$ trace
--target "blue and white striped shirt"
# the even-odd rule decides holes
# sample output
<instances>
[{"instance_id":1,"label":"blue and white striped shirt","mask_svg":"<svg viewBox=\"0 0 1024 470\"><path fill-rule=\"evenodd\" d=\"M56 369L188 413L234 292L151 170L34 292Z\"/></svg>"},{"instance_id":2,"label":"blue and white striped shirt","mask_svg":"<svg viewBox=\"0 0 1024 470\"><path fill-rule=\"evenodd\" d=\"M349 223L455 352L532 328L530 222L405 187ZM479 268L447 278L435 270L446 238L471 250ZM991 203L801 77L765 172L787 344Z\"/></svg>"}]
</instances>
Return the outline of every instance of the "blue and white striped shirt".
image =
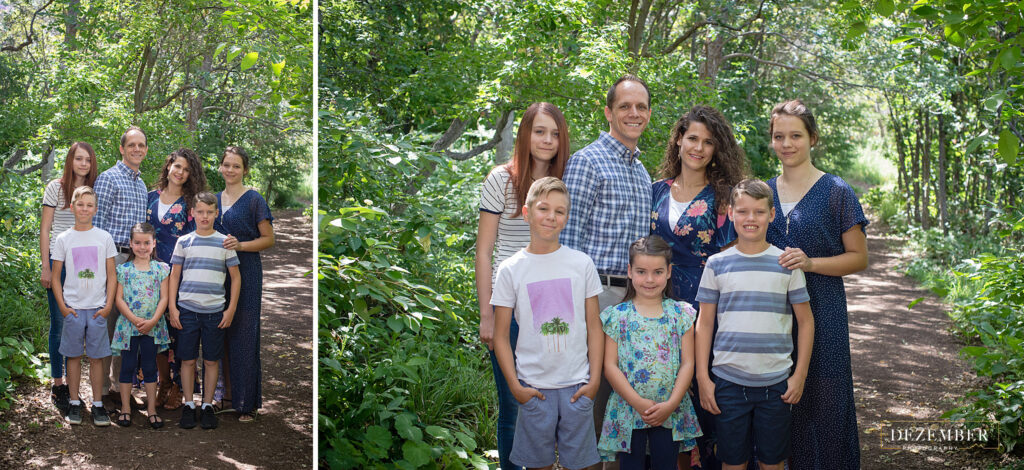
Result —
<instances>
[{"instance_id":1,"label":"blue and white striped shirt","mask_svg":"<svg viewBox=\"0 0 1024 470\"><path fill-rule=\"evenodd\" d=\"M571 206L567 224L560 236L560 243L584 252L592 258L599 273L625 276L627 271L628 250L631 243L650 233L651 177L639 159L640 151L630 149L603 130L598 139L577 152L568 160L563 179L569 190Z\"/></svg>"},{"instance_id":2,"label":"blue and white striped shirt","mask_svg":"<svg viewBox=\"0 0 1024 470\"><path fill-rule=\"evenodd\" d=\"M239 261L235 251L223 248L224 235L218 232L205 236L193 232L179 237L171 258L171 265L183 265L177 300L178 305L198 313L216 313L223 310L226 302L224 284L228 267L239 266Z\"/></svg>"},{"instance_id":3,"label":"blue and white striped shirt","mask_svg":"<svg viewBox=\"0 0 1024 470\"><path fill-rule=\"evenodd\" d=\"M144 222L146 218L148 192L139 172L131 169L120 160L115 165L99 175L94 183L94 190L97 195L97 213L94 218L94 225L110 233L117 246L129 246L130 228L137 223Z\"/></svg>"},{"instance_id":4,"label":"blue and white striped shirt","mask_svg":"<svg viewBox=\"0 0 1024 470\"><path fill-rule=\"evenodd\" d=\"M752 387L762 387L774 385L788 378L792 361L793 342L792 338L793 316L791 304L810 302L804 275L801 269L790 270L778 264L778 257L783 251L773 245L759 254L750 255L742 253L735 246L708 258L696 297L697 302L717 304L718 330L713 341L714 357L712 372L717 376L737 384Z\"/></svg>"}]
</instances>

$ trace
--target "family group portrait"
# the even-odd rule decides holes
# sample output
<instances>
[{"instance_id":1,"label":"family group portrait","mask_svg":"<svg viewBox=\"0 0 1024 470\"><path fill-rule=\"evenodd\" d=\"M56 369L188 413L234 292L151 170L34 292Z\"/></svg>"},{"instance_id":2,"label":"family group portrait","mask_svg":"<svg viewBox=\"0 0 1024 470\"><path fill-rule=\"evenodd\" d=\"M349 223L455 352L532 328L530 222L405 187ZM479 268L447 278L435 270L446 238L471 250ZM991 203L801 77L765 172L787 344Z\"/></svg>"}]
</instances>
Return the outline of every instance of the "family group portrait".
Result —
<instances>
[{"instance_id":1,"label":"family group portrait","mask_svg":"<svg viewBox=\"0 0 1024 470\"><path fill-rule=\"evenodd\" d=\"M918 1L810 2L633 2L323 1L319 2L319 168L318 465L325 468L628 469L760 469L1019 468L1022 464L1021 273L1021 71L1020 7L1007 2Z\"/></svg>"},{"instance_id":2,"label":"family group portrait","mask_svg":"<svg viewBox=\"0 0 1024 470\"><path fill-rule=\"evenodd\" d=\"M313 231L312 5L307 2L117 2L78 0L21 1L0 1L0 129L2 248L0 274L5 308L0 325L0 468L283 468L310 467L313 444Z\"/></svg>"}]
</instances>

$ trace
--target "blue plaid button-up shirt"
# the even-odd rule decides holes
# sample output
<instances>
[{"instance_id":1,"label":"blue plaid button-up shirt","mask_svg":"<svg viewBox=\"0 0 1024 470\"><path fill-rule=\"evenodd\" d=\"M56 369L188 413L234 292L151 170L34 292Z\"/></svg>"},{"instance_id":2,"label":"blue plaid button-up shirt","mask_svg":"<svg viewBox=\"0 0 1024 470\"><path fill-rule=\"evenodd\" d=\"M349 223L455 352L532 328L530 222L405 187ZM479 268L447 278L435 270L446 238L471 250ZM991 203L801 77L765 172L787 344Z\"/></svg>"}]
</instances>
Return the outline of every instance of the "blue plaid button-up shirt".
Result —
<instances>
[{"instance_id":1,"label":"blue plaid button-up shirt","mask_svg":"<svg viewBox=\"0 0 1024 470\"><path fill-rule=\"evenodd\" d=\"M146 221L146 216L148 191L145 184L142 180L140 172L131 169L120 160L114 166L100 174L95 181L94 188L97 195L97 213L94 219L94 226L109 232L117 246L128 246L131 227L137 223Z\"/></svg>"},{"instance_id":2,"label":"blue plaid button-up shirt","mask_svg":"<svg viewBox=\"0 0 1024 470\"><path fill-rule=\"evenodd\" d=\"M632 242L650 233L651 181L650 175L639 160L640 150L632 151L603 130L597 140L577 152L568 160L563 179L569 190L571 206L567 224L560 236L560 243L584 252L592 258L599 273L611 275L627 275L628 249Z\"/></svg>"}]
</instances>

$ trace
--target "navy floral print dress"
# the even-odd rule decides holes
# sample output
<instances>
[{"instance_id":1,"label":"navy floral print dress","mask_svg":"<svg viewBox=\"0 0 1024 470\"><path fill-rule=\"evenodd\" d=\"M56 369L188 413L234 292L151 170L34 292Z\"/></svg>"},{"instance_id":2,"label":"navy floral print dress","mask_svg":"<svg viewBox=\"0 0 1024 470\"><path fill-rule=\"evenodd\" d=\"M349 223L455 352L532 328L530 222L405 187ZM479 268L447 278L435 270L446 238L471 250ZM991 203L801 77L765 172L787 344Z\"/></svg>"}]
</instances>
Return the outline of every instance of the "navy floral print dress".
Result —
<instances>
[{"instance_id":1,"label":"navy floral print dress","mask_svg":"<svg viewBox=\"0 0 1024 470\"><path fill-rule=\"evenodd\" d=\"M674 226L669 226L669 211L671 200L671 185L674 179L666 179L652 183L652 192L651 233L664 239L672 248L672 294L676 299L685 300L699 310L699 305L695 303L695 297L706 262L709 257L721 251L722 247L736 239L735 229L725 213L719 214L713 187L708 185L695 197Z\"/></svg>"}]
</instances>

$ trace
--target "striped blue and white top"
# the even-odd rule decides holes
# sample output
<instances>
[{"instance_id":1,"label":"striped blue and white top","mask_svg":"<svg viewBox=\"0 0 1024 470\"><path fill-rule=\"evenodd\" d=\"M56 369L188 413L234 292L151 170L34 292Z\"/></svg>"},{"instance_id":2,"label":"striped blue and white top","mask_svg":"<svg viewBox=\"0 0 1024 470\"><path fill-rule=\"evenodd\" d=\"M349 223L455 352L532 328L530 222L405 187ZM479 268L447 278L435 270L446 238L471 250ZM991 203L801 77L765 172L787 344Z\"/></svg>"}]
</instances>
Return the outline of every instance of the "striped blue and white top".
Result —
<instances>
[{"instance_id":1,"label":"striped blue and white top","mask_svg":"<svg viewBox=\"0 0 1024 470\"><path fill-rule=\"evenodd\" d=\"M225 293L224 284L228 267L238 266L239 262L235 251L223 248L224 235L218 232L205 236L193 232L179 237L171 257L171 265L182 265L182 275L176 302L182 307L197 313L216 313L222 311L225 305Z\"/></svg>"},{"instance_id":2,"label":"striped blue and white top","mask_svg":"<svg viewBox=\"0 0 1024 470\"><path fill-rule=\"evenodd\" d=\"M713 341L714 359L711 371L719 377L740 385L755 387L770 386L788 378L792 364L793 341L792 337L793 321L792 305L810 301L806 287L804 273L799 269L790 270L779 265L778 256L784 252L773 245L761 253L750 255L742 253L735 246L708 258L696 297L697 302L717 304L718 330Z\"/></svg>"}]
</instances>

